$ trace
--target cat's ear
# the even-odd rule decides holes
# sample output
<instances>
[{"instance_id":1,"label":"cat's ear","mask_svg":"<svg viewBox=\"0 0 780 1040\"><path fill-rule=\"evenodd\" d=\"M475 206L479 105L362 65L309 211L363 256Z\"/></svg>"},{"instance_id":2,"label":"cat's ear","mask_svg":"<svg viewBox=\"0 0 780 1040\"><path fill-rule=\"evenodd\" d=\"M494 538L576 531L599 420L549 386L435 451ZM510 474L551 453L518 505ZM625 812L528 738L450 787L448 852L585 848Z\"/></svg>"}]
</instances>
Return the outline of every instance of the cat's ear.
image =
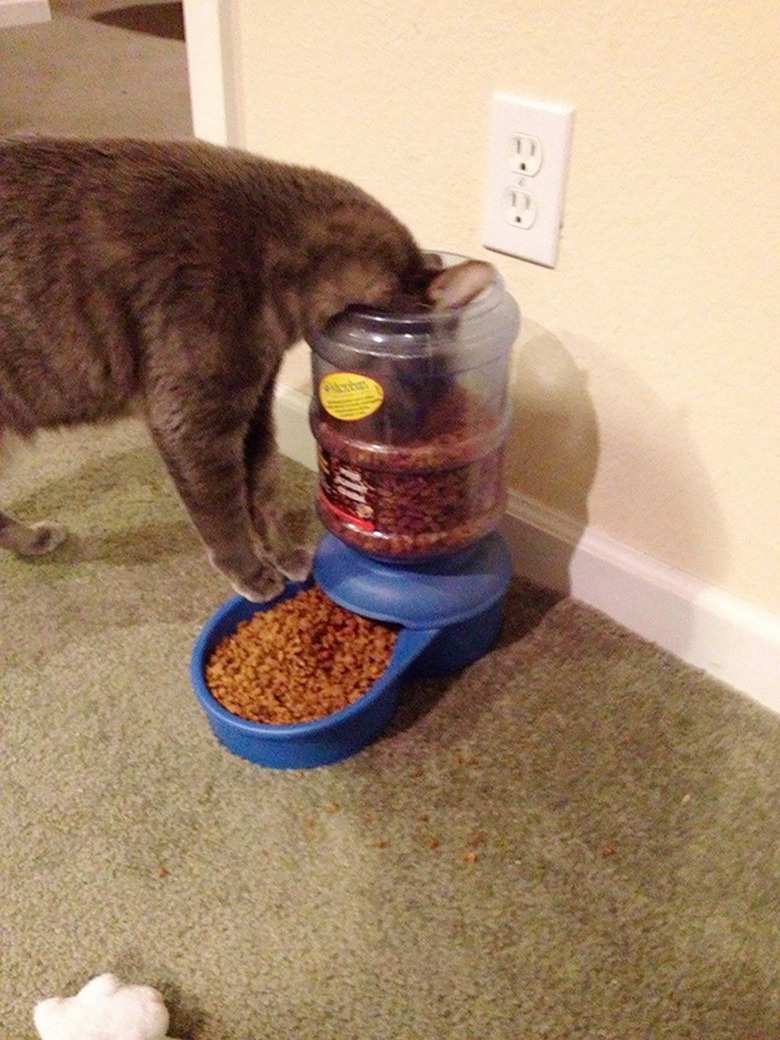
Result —
<instances>
[{"instance_id":1,"label":"cat's ear","mask_svg":"<svg viewBox=\"0 0 780 1040\"><path fill-rule=\"evenodd\" d=\"M426 294L434 310L443 310L465 306L470 302L491 283L496 269L486 261L468 260L437 272L429 283Z\"/></svg>"}]
</instances>

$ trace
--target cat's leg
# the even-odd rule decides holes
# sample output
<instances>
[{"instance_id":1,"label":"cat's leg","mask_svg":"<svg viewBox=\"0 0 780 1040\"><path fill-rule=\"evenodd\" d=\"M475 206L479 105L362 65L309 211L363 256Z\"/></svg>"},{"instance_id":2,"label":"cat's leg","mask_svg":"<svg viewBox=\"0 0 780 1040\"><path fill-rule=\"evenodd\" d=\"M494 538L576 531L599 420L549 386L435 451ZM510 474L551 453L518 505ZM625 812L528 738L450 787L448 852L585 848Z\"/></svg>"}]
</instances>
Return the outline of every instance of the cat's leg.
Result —
<instances>
[{"instance_id":1,"label":"cat's leg","mask_svg":"<svg viewBox=\"0 0 780 1040\"><path fill-rule=\"evenodd\" d=\"M54 551L67 537L67 529L62 525L46 521L30 524L25 524L7 513L0 511L0 547L8 550L23 558L34 558L46 555Z\"/></svg>"},{"instance_id":2,"label":"cat's leg","mask_svg":"<svg viewBox=\"0 0 780 1040\"><path fill-rule=\"evenodd\" d=\"M291 535L292 519L279 502L281 479L279 460L277 452L274 448L259 468L255 465L248 485L250 490L250 509L254 528L267 548L280 571L288 578L294 581L301 581L307 578L311 571L314 555L314 547L296 542Z\"/></svg>"},{"instance_id":3,"label":"cat's leg","mask_svg":"<svg viewBox=\"0 0 780 1040\"><path fill-rule=\"evenodd\" d=\"M30 524L24 523L13 516L0 510L0 548L10 551L21 558L34 558L47 555L55 550L67 537L68 531L63 525L46 521ZM0 424L0 456L4 455L6 444L2 424Z\"/></svg>"},{"instance_id":4,"label":"cat's leg","mask_svg":"<svg viewBox=\"0 0 780 1040\"><path fill-rule=\"evenodd\" d=\"M212 563L228 580L237 593L254 602L265 602L283 591L284 579L273 558L254 533L247 501L244 461L244 441L252 406L237 399L217 407L213 401L197 401L197 391L182 394L180 387L171 394L159 389L147 401L148 420L151 432L179 494L206 547Z\"/></svg>"},{"instance_id":5,"label":"cat's leg","mask_svg":"<svg viewBox=\"0 0 780 1040\"><path fill-rule=\"evenodd\" d=\"M310 575L314 556L314 546L297 543L292 533L294 526L290 513L285 511L280 501L282 482L272 416L274 382L272 381L258 401L247 431L244 447L248 504L253 525L281 572L290 580L301 581Z\"/></svg>"}]
</instances>

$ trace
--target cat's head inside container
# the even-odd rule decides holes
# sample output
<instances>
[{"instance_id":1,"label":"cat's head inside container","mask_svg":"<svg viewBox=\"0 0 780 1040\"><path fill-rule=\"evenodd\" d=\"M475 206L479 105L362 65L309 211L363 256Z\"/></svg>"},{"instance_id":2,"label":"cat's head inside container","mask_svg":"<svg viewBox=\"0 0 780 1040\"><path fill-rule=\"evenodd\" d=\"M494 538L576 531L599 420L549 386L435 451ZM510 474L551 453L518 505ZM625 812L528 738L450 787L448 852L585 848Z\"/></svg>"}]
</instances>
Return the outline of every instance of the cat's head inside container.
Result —
<instances>
[{"instance_id":1,"label":"cat's head inside container","mask_svg":"<svg viewBox=\"0 0 780 1040\"><path fill-rule=\"evenodd\" d=\"M422 270L413 272L406 284L402 284L397 292L388 302L388 309L403 313L457 310L472 302L493 283L496 273L495 268L487 262L462 258L434 252L425 252L423 256L424 265Z\"/></svg>"},{"instance_id":2,"label":"cat's head inside container","mask_svg":"<svg viewBox=\"0 0 780 1040\"><path fill-rule=\"evenodd\" d=\"M314 295L308 308L308 326L306 338L319 333L332 318L349 308L371 309L401 315L442 313L462 310L495 283L497 271L490 263L447 254L420 251L411 241L400 245L394 241L375 242L372 250L350 250L351 255L342 255L325 278L317 278Z\"/></svg>"}]
</instances>

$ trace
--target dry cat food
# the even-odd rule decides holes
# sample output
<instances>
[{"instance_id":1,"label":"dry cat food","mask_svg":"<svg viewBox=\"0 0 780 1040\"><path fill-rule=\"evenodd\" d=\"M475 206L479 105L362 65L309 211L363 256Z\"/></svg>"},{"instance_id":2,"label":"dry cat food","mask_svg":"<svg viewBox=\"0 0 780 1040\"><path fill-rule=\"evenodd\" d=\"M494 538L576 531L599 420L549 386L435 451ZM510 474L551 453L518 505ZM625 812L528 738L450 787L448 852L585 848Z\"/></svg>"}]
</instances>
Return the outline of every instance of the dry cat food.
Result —
<instances>
[{"instance_id":1,"label":"dry cat food","mask_svg":"<svg viewBox=\"0 0 780 1040\"><path fill-rule=\"evenodd\" d=\"M215 699L230 712L249 721L276 724L298 723L326 717L359 699L386 670L395 647L397 628L354 614L333 602L315 585L238 624L236 632L222 640L213 651L205 669L206 683Z\"/></svg>"},{"instance_id":2,"label":"dry cat food","mask_svg":"<svg viewBox=\"0 0 780 1040\"><path fill-rule=\"evenodd\" d=\"M365 554L393 563L420 562L467 547L496 528L507 502L502 470L502 451L509 425L509 361L520 323L519 309L497 273L454 254L425 253L432 281L425 299L430 308L408 298L406 311L349 307L310 338L313 382L310 422L318 448L320 471L317 505L322 523L333 535Z\"/></svg>"},{"instance_id":3,"label":"dry cat food","mask_svg":"<svg viewBox=\"0 0 780 1040\"><path fill-rule=\"evenodd\" d=\"M318 510L325 527L358 550L394 558L411 558L451 551L466 546L494 528L507 504L502 476L503 422L477 408L472 397L458 387L432 403L422 425L401 443L378 446L363 440L367 432L327 416L321 418L316 428L320 471Z\"/></svg>"}]
</instances>

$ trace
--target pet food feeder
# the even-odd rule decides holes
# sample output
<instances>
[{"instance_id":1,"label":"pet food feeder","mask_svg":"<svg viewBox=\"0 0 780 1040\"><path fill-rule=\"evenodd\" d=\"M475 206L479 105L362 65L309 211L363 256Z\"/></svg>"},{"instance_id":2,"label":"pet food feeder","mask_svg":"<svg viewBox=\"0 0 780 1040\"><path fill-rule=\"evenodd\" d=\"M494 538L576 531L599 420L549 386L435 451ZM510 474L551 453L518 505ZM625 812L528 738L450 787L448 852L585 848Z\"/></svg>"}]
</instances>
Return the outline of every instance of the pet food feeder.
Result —
<instances>
[{"instance_id":1,"label":"pet food feeder","mask_svg":"<svg viewBox=\"0 0 780 1040\"><path fill-rule=\"evenodd\" d=\"M382 734L395 713L402 682L413 677L446 675L468 666L492 648L500 633L504 598L512 573L508 549L496 529L507 502L500 461L509 418L507 395L509 353L520 325L518 308L496 274L491 285L463 309L400 315L354 308L337 317L311 345L315 389L310 420L317 444L320 477L316 507L327 531L316 552L312 579L334 602L360 615L400 626L395 650L384 673L358 701L322 719L302 723L275 725L250 722L228 712L213 698L204 681L205 666L214 647L244 620L294 594L309 583L290 583L280 598L260 606L236 596L217 611L204 628L194 648L191 671L195 692L217 738L231 751L260 765L278 768L303 768L330 764L354 754ZM464 259L444 255L445 266Z\"/></svg>"}]
</instances>

